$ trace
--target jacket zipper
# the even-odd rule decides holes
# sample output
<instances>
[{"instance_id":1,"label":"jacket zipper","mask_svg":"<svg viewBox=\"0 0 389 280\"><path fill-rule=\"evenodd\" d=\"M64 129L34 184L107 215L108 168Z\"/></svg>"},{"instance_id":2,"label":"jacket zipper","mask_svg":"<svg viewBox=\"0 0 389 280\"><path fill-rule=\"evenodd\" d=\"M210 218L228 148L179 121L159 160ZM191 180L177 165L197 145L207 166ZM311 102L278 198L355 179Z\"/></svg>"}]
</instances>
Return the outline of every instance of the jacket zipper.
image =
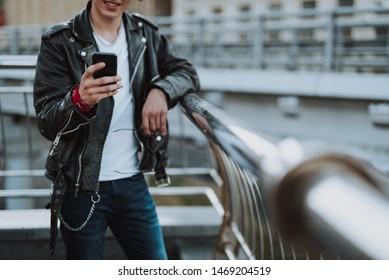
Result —
<instances>
[{"instance_id":1,"label":"jacket zipper","mask_svg":"<svg viewBox=\"0 0 389 280\"><path fill-rule=\"evenodd\" d=\"M84 137L84 144L80 154L79 153L78 162L78 172L77 179L75 185L75 192L74 197L77 198L78 193L80 190L80 182L82 171L82 166L81 162L83 154L84 154L86 147L87 139L88 138Z\"/></svg>"},{"instance_id":2,"label":"jacket zipper","mask_svg":"<svg viewBox=\"0 0 389 280\"><path fill-rule=\"evenodd\" d=\"M53 142L53 146L50 152L50 156L52 156L56 149L59 143L64 131L70 123L71 119L72 119L73 111L72 111L68 120L64 127L58 132Z\"/></svg>"},{"instance_id":3,"label":"jacket zipper","mask_svg":"<svg viewBox=\"0 0 389 280\"><path fill-rule=\"evenodd\" d=\"M80 183L82 171L82 165L81 163L82 157L85 151L87 142L86 137L84 137L84 144L80 154L79 153L78 160L78 173L77 178L75 184L75 190L74 197L77 198L78 194L79 190L80 192L81 187ZM89 66L86 63L84 64L85 72L88 67ZM77 129L83 125L88 124L86 123L80 125L75 129Z\"/></svg>"},{"instance_id":4,"label":"jacket zipper","mask_svg":"<svg viewBox=\"0 0 389 280\"><path fill-rule=\"evenodd\" d=\"M131 85L133 84L133 80L135 77L140 64L140 62L147 48L146 44L143 48L142 52L141 53L134 69L134 73L131 79Z\"/></svg>"},{"instance_id":5,"label":"jacket zipper","mask_svg":"<svg viewBox=\"0 0 389 280\"><path fill-rule=\"evenodd\" d=\"M153 83L155 81L160 78L160 76L158 73L156 76L152 78L151 82Z\"/></svg>"},{"instance_id":6,"label":"jacket zipper","mask_svg":"<svg viewBox=\"0 0 389 280\"><path fill-rule=\"evenodd\" d=\"M74 112L72 111L69 118L67 122L61 131L59 131L55 138L53 142L53 146L50 152L51 157L59 144L62 136L75 131L79 129L82 126L88 124L88 122L78 125L75 129L64 132L70 123ZM77 180L75 186L75 197L77 197L77 193L79 192L80 188L80 180L82 171L81 164L81 159L86 147L86 138L85 138L83 147L81 152L78 158L79 171L77 176Z\"/></svg>"},{"instance_id":7,"label":"jacket zipper","mask_svg":"<svg viewBox=\"0 0 389 280\"><path fill-rule=\"evenodd\" d=\"M133 90L132 85L140 64L141 60L142 59L147 48L147 47L145 44L134 69L134 71L133 75L131 79L131 86L133 92ZM137 130L134 130L135 136L140 144L141 152L139 159L141 160L143 158L144 154L144 145L141 140L140 142L139 136ZM135 120L134 121L135 123Z\"/></svg>"},{"instance_id":8,"label":"jacket zipper","mask_svg":"<svg viewBox=\"0 0 389 280\"><path fill-rule=\"evenodd\" d=\"M88 122L83 123L78 125L75 129L64 132L65 128L66 129L70 122L73 114L73 112L72 111L68 121L61 131L59 132L58 133L56 137L53 142L54 149L55 148L58 146L58 145L62 136L62 135L66 135L73 132L77 130L82 126L88 124ZM53 151L53 149L52 148L51 154Z\"/></svg>"}]
</instances>

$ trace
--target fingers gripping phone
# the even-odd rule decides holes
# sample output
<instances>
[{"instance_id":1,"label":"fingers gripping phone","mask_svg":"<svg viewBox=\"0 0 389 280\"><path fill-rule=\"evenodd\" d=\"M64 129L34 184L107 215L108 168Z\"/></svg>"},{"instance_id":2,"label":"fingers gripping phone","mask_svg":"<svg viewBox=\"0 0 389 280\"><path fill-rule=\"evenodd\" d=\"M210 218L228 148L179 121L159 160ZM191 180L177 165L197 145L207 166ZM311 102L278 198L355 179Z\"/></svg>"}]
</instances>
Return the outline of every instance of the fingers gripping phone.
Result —
<instances>
[{"instance_id":1,"label":"fingers gripping phone","mask_svg":"<svg viewBox=\"0 0 389 280\"><path fill-rule=\"evenodd\" d=\"M107 76L113 76L117 75L117 58L116 54L112 53L104 52L96 52L92 54L92 64L95 64L100 62L104 62L106 66L104 68L97 71L93 74L94 79L96 79Z\"/></svg>"}]
</instances>

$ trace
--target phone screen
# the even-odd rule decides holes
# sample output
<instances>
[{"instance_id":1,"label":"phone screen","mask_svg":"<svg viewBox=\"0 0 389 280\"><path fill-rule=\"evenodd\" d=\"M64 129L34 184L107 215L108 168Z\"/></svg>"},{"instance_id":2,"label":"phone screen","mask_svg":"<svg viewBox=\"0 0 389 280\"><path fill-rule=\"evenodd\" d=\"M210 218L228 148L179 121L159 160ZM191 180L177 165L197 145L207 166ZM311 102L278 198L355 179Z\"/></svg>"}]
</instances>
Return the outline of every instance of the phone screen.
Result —
<instances>
[{"instance_id":1,"label":"phone screen","mask_svg":"<svg viewBox=\"0 0 389 280\"><path fill-rule=\"evenodd\" d=\"M116 54L112 53L100 52L96 52L92 54L92 64L95 64L99 62L104 62L106 65L106 67L100 70L96 71L93 75L95 79L106 76L113 76L117 75L117 58Z\"/></svg>"}]
</instances>

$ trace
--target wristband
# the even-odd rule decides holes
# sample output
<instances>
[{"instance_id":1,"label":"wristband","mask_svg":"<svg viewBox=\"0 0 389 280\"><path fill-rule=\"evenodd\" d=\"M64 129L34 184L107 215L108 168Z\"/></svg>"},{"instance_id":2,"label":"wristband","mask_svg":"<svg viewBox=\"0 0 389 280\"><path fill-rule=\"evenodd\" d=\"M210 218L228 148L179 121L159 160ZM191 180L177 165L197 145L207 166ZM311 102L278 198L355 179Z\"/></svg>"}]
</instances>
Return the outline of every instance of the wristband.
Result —
<instances>
[{"instance_id":1,"label":"wristband","mask_svg":"<svg viewBox=\"0 0 389 280\"><path fill-rule=\"evenodd\" d=\"M89 105L84 102L81 98L80 94L79 93L79 87L80 87L79 85L75 87L72 92L72 101L73 103L77 108L80 112L88 112L95 106L93 105Z\"/></svg>"}]
</instances>

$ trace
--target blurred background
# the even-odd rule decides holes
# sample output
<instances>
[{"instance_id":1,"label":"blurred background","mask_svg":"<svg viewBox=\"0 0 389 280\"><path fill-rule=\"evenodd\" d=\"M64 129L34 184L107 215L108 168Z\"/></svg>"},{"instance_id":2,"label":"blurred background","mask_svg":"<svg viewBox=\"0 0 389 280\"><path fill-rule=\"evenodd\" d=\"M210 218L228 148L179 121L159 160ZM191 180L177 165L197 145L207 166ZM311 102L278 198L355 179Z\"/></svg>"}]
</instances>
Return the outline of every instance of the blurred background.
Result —
<instances>
[{"instance_id":1,"label":"blurred background","mask_svg":"<svg viewBox=\"0 0 389 280\"><path fill-rule=\"evenodd\" d=\"M179 52L193 62L199 73L202 90L198 94L202 101L183 102L182 106L171 111L169 118L171 135L169 171L172 179L172 188L151 188L160 210L165 233L169 242L171 258L287 258L306 257L305 252L285 254L287 250L272 238L273 221L264 209L282 207L267 197L268 190L293 170L292 166L319 152L310 145L307 152L303 143L310 141L319 142L325 147L318 150L335 150L364 160L383 177L389 176L389 0L152 0L137 1L133 0L129 8L129 12L138 12L159 25L160 32L169 38ZM30 239L47 239L47 213L40 212L48 200L49 182L44 176L44 163L50 144L37 133L32 102L32 83L41 34L54 24L68 20L85 7L87 1L71 0L64 1L46 0L0 0L0 122L1 126L0 197L0 258L45 258L40 254L32 252ZM280 140L290 139L299 142L302 146L281 146L293 156L277 176L269 175L270 166L262 166L269 150L260 155L255 153L262 147L258 142L242 143L251 139L250 135L267 135L276 149L280 149ZM348 254L330 254L330 258L380 258L379 254L367 253L358 246ZM244 196L236 186L248 180L239 168L250 173L255 182ZM34 213L36 220L29 226L38 230L26 239L25 222ZM122 258L115 246L108 258ZM238 170L227 168L229 159L239 166ZM237 136L237 130L245 127L251 132ZM11 244L15 244L23 255L17 255ZM327 196L327 206L331 207L332 196ZM231 202L234 196L240 198L239 202ZM315 254L312 258L321 258L325 255ZM258 196L257 191L262 194L265 204ZM156 185L150 175L150 185ZM219 129L228 133L218 135ZM239 123L233 130L230 124ZM351 210L361 205L350 205ZM358 219L354 215L346 220ZM377 240L387 244L380 236ZM389 234L386 228L379 231ZM220 149L226 157L219 156ZM240 217L236 221L229 217ZM343 237L349 242L350 236Z\"/></svg>"}]
</instances>

